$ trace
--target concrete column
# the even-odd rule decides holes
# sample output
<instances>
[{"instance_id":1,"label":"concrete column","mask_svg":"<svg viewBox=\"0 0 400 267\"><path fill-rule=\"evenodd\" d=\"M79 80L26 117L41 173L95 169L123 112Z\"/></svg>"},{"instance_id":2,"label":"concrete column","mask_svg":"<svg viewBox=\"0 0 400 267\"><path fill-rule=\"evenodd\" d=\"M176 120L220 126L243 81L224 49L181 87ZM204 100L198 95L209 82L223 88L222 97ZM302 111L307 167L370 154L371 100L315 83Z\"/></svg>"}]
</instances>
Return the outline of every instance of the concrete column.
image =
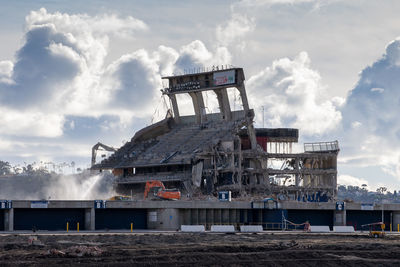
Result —
<instances>
[{"instance_id":1,"label":"concrete column","mask_svg":"<svg viewBox=\"0 0 400 267\"><path fill-rule=\"evenodd\" d=\"M227 93L227 89L225 88L217 90L213 91L216 93L219 105L220 110L223 115L224 120L231 120L232 116L231 111L228 94Z\"/></svg>"},{"instance_id":2,"label":"concrete column","mask_svg":"<svg viewBox=\"0 0 400 267\"><path fill-rule=\"evenodd\" d=\"M248 210L246 209L244 210L243 211L244 223L248 223Z\"/></svg>"},{"instance_id":3,"label":"concrete column","mask_svg":"<svg viewBox=\"0 0 400 267\"><path fill-rule=\"evenodd\" d=\"M191 209L191 224L193 225L197 225L198 223L198 209Z\"/></svg>"},{"instance_id":4,"label":"concrete column","mask_svg":"<svg viewBox=\"0 0 400 267\"><path fill-rule=\"evenodd\" d=\"M400 228L400 211L393 211L392 214L392 227L393 231L396 231ZM399 228L398 227L399 224Z\"/></svg>"},{"instance_id":5,"label":"concrete column","mask_svg":"<svg viewBox=\"0 0 400 267\"><path fill-rule=\"evenodd\" d=\"M296 158L295 161L295 168L296 172L295 179L295 186L299 186L300 180L300 173L299 158Z\"/></svg>"},{"instance_id":6,"label":"concrete column","mask_svg":"<svg viewBox=\"0 0 400 267\"><path fill-rule=\"evenodd\" d=\"M334 213L334 226L346 226L346 210L340 210L342 211L335 210Z\"/></svg>"},{"instance_id":7,"label":"concrete column","mask_svg":"<svg viewBox=\"0 0 400 267\"><path fill-rule=\"evenodd\" d=\"M180 117L179 110L175 94L171 94L169 95L168 95L171 101L173 109L174 117L176 122L179 123L180 121Z\"/></svg>"},{"instance_id":8,"label":"concrete column","mask_svg":"<svg viewBox=\"0 0 400 267\"><path fill-rule=\"evenodd\" d=\"M236 219L236 209L229 209L229 223L234 224L238 223L237 222Z\"/></svg>"},{"instance_id":9,"label":"concrete column","mask_svg":"<svg viewBox=\"0 0 400 267\"><path fill-rule=\"evenodd\" d=\"M8 209L4 210L4 225L5 231L14 231L14 209L12 208L10 209Z\"/></svg>"},{"instance_id":10,"label":"concrete column","mask_svg":"<svg viewBox=\"0 0 400 267\"><path fill-rule=\"evenodd\" d=\"M222 222L221 219L221 209L215 209L214 212L214 223L219 224Z\"/></svg>"},{"instance_id":11,"label":"concrete column","mask_svg":"<svg viewBox=\"0 0 400 267\"><path fill-rule=\"evenodd\" d=\"M185 209L184 212L184 217L183 224L188 225L192 224L191 223L191 210L189 209Z\"/></svg>"},{"instance_id":12,"label":"concrete column","mask_svg":"<svg viewBox=\"0 0 400 267\"><path fill-rule=\"evenodd\" d=\"M85 209L85 230L95 231L95 209L93 208L87 208L89 209Z\"/></svg>"},{"instance_id":13,"label":"concrete column","mask_svg":"<svg viewBox=\"0 0 400 267\"><path fill-rule=\"evenodd\" d=\"M209 230L210 226L210 225L214 224L214 209L207 209L207 227Z\"/></svg>"},{"instance_id":14,"label":"concrete column","mask_svg":"<svg viewBox=\"0 0 400 267\"><path fill-rule=\"evenodd\" d=\"M179 209L169 208L165 209L159 209L149 210L148 213L152 212L156 212L157 216L156 217L152 216L148 216L147 224L149 229L164 230L177 230L180 228L179 219L180 218L179 213Z\"/></svg>"},{"instance_id":15,"label":"concrete column","mask_svg":"<svg viewBox=\"0 0 400 267\"><path fill-rule=\"evenodd\" d=\"M188 94L191 96L195 113L196 119L196 123L200 124L206 121L206 115L204 102L203 97L201 92L192 92Z\"/></svg>"},{"instance_id":16,"label":"concrete column","mask_svg":"<svg viewBox=\"0 0 400 267\"><path fill-rule=\"evenodd\" d=\"M206 213L205 209L199 209L198 212L198 224L205 224L206 222Z\"/></svg>"},{"instance_id":17,"label":"concrete column","mask_svg":"<svg viewBox=\"0 0 400 267\"><path fill-rule=\"evenodd\" d=\"M229 222L229 209L222 209L221 212L222 221L224 224L228 224Z\"/></svg>"},{"instance_id":18,"label":"concrete column","mask_svg":"<svg viewBox=\"0 0 400 267\"><path fill-rule=\"evenodd\" d=\"M247 125L248 135L251 143L251 147L252 149L256 149L257 148L257 144L255 130L254 128L252 119L249 113L250 111L244 84L242 83L237 89L239 90L241 97L243 106L245 113Z\"/></svg>"}]
</instances>

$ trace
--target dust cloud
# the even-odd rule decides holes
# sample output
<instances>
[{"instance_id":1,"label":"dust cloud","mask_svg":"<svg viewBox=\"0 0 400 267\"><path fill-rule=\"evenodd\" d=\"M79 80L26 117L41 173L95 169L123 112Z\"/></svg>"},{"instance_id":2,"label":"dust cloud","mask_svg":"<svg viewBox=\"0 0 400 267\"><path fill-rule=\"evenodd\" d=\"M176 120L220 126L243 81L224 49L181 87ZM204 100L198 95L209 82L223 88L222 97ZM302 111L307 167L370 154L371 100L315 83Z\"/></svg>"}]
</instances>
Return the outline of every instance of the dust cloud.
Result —
<instances>
[{"instance_id":1,"label":"dust cloud","mask_svg":"<svg viewBox=\"0 0 400 267\"><path fill-rule=\"evenodd\" d=\"M53 174L31 175L20 175L4 177L0 177L0 199L21 200L82 200L105 199L115 195L113 188L113 175L106 173L92 175L88 173L80 173L82 174L68 175Z\"/></svg>"}]
</instances>

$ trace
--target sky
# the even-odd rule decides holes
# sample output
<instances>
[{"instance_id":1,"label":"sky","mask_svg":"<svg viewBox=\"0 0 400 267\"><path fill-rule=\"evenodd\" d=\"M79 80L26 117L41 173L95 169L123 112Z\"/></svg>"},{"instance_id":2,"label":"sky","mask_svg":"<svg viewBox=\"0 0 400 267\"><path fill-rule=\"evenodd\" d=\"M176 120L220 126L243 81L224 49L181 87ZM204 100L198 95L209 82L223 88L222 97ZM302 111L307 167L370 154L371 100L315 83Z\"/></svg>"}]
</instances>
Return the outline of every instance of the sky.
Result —
<instances>
[{"instance_id":1,"label":"sky","mask_svg":"<svg viewBox=\"0 0 400 267\"><path fill-rule=\"evenodd\" d=\"M400 1L390 0L324 0L158 1L73 1L53 0L21 1L0 0L0 159L17 165L26 162L76 162L76 166L89 167L92 146L99 141L117 148L130 139L136 131L164 117L169 104L158 91L163 87L161 76L182 73L187 69L230 64L245 69L246 87L250 104L255 111L256 127L294 127L300 130L300 150L302 142L339 141L341 149L338 160L339 184L354 185L367 184L371 191L383 185L391 190L400 190L400 123L398 119L400 112ZM178 101L184 113L191 114L190 98L181 97ZM205 101L209 111L216 111L216 98L207 94Z\"/></svg>"}]
</instances>

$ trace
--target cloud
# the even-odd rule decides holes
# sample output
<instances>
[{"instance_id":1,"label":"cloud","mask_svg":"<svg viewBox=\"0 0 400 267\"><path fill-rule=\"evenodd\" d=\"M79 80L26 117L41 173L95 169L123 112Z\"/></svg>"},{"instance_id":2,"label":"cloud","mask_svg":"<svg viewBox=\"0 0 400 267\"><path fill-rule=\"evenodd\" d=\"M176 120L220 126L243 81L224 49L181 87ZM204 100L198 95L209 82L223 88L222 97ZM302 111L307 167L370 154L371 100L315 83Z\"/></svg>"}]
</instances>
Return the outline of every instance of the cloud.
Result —
<instances>
[{"instance_id":1,"label":"cloud","mask_svg":"<svg viewBox=\"0 0 400 267\"><path fill-rule=\"evenodd\" d=\"M366 179L356 177L349 175L343 174L338 176L338 180L337 183L341 185L346 185L346 186L350 185L353 186L357 186L361 187L363 184L367 184L368 186L368 183Z\"/></svg>"},{"instance_id":2,"label":"cloud","mask_svg":"<svg viewBox=\"0 0 400 267\"><path fill-rule=\"evenodd\" d=\"M255 19L253 18L249 19L246 15L244 15L237 13L232 13L230 20L223 24L217 26L216 31L216 37L219 44L223 46L227 46L237 42L248 33L254 31L255 27ZM240 45L244 49L245 44L243 40Z\"/></svg>"},{"instance_id":3,"label":"cloud","mask_svg":"<svg viewBox=\"0 0 400 267\"><path fill-rule=\"evenodd\" d=\"M149 56L148 52L144 50L140 50L130 54L124 55L108 67L107 72L111 81L114 81L109 85L112 92L112 99L110 105L124 109L128 109L134 112L138 112L141 111L142 116L146 116L150 115L143 111L149 110L147 107L155 97L161 87L161 77L159 73L159 67L155 60Z\"/></svg>"},{"instance_id":4,"label":"cloud","mask_svg":"<svg viewBox=\"0 0 400 267\"><path fill-rule=\"evenodd\" d=\"M396 39L387 46L385 52L382 57L362 71L358 82L354 88L349 94L345 104L342 109L343 117L343 130L347 133L344 137L345 141L348 145L347 153L362 161L362 158L366 159L368 155L375 155L375 162L380 165L397 164L400 156L399 147L400 149L400 124L398 118L400 111L400 92L397 87L400 83L400 53L398 53L400 46L400 39ZM400 179L400 172L397 174Z\"/></svg>"},{"instance_id":5,"label":"cloud","mask_svg":"<svg viewBox=\"0 0 400 267\"><path fill-rule=\"evenodd\" d=\"M14 67L13 63L10 61L0 61L0 84L10 84L12 83L12 79L11 79L13 71L13 67Z\"/></svg>"},{"instance_id":6,"label":"cloud","mask_svg":"<svg viewBox=\"0 0 400 267\"><path fill-rule=\"evenodd\" d=\"M27 16L23 44L16 52L15 61L0 61L0 126L0 156L17 162L44 159L56 161L88 159L91 143L99 141L119 147L122 140L128 140L138 130L150 122L150 116L154 122L164 117L167 108L167 102L161 98L159 90L162 86L161 77L191 68L231 63L231 55L226 47L216 47L210 50L199 39L177 49L161 45L153 51L142 49L125 54L109 64L105 63L109 48L109 38L117 32L134 36L137 31L142 31L148 28L144 22L130 17L122 18L115 15L90 16L85 14L50 13L43 9L32 12ZM191 106L190 100L179 104ZM156 106L158 111L154 112Z\"/></svg>"},{"instance_id":7,"label":"cloud","mask_svg":"<svg viewBox=\"0 0 400 267\"><path fill-rule=\"evenodd\" d=\"M64 118L62 115L54 114L46 114L39 112L21 112L11 109L4 108L0 107L0 125L3 125L0 128L0 135L7 135L30 136L55 137L61 136L63 132Z\"/></svg>"},{"instance_id":8,"label":"cloud","mask_svg":"<svg viewBox=\"0 0 400 267\"><path fill-rule=\"evenodd\" d=\"M310 60L306 52L302 52L294 59L285 58L274 61L271 67L268 67L254 76L250 77L246 85L248 89L249 96L257 113L264 106L265 122L266 127L290 127L299 128L302 134L309 135L320 135L335 128L341 120L341 114L336 107L343 102L336 99L328 99L325 95L326 91L321 82L321 78L318 72L310 68ZM257 116L256 121L258 125L262 125L262 116Z\"/></svg>"},{"instance_id":9,"label":"cloud","mask_svg":"<svg viewBox=\"0 0 400 267\"><path fill-rule=\"evenodd\" d=\"M372 64L361 71L359 75L359 79L356 85L349 93L345 103L340 109L343 116L342 124L336 133L341 143L341 153L340 160L346 168L358 169L373 167L382 173L367 173L363 176L369 180L371 184L378 186L378 182L382 184L389 183L392 189L396 189L395 184L400 178L400 126L398 115L400 112L400 91L398 90L400 82L400 39L398 38L388 44L384 54Z\"/></svg>"},{"instance_id":10,"label":"cloud","mask_svg":"<svg viewBox=\"0 0 400 267\"><path fill-rule=\"evenodd\" d=\"M230 53L226 47L221 46L216 49L214 53L213 53L207 49L203 42L196 40L187 45L182 46L179 52L179 56L175 64L175 72L184 73L186 69L199 69L205 67L210 67L213 65L223 65L231 63L232 57Z\"/></svg>"}]
</instances>

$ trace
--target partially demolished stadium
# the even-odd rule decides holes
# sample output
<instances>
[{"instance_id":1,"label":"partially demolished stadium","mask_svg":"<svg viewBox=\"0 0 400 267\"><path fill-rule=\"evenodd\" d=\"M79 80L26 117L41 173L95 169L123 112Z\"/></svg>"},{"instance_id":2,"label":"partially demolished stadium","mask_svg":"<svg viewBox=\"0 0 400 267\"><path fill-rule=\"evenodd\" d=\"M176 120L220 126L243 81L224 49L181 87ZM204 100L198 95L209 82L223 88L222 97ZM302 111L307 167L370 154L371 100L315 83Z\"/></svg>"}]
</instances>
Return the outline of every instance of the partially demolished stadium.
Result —
<instances>
[{"instance_id":1,"label":"partially demolished stadium","mask_svg":"<svg viewBox=\"0 0 400 267\"><path fill-rule=\"evenodd\" d=\"M231 190L234 197L250 196L258 194L266 197L270 196L278 200L289 200L322 202L335 200L337 189L337 157L339 150L338 141L328 142L308 143L304 144L304 153L292 153L292 143L298 143L299 129L285 128L255 128L253 122L255 114L249 105L244 82L245 78L242 68L222 68L211 71L206 71L182 75L164 77L168 82L168 86L160 91L169 98L172 108L163 120L137 131L132 139L116 151L111 156L97 164L92 160L92 170L111 170L115 176L115 183L118 193L143 192L144 184L150 180L160 180L168 187L179 187L185 197L192 198L201 195L212 195L221 190ZM178 94L187 94L191 97L195 114L191 116L181 116L177 99ZM202 94L207 91L214 92L218 102L220 113L208 113ZM240 96L242 110L232 111L227 88L236 88Z\"/></svg>"}]
</instances>

